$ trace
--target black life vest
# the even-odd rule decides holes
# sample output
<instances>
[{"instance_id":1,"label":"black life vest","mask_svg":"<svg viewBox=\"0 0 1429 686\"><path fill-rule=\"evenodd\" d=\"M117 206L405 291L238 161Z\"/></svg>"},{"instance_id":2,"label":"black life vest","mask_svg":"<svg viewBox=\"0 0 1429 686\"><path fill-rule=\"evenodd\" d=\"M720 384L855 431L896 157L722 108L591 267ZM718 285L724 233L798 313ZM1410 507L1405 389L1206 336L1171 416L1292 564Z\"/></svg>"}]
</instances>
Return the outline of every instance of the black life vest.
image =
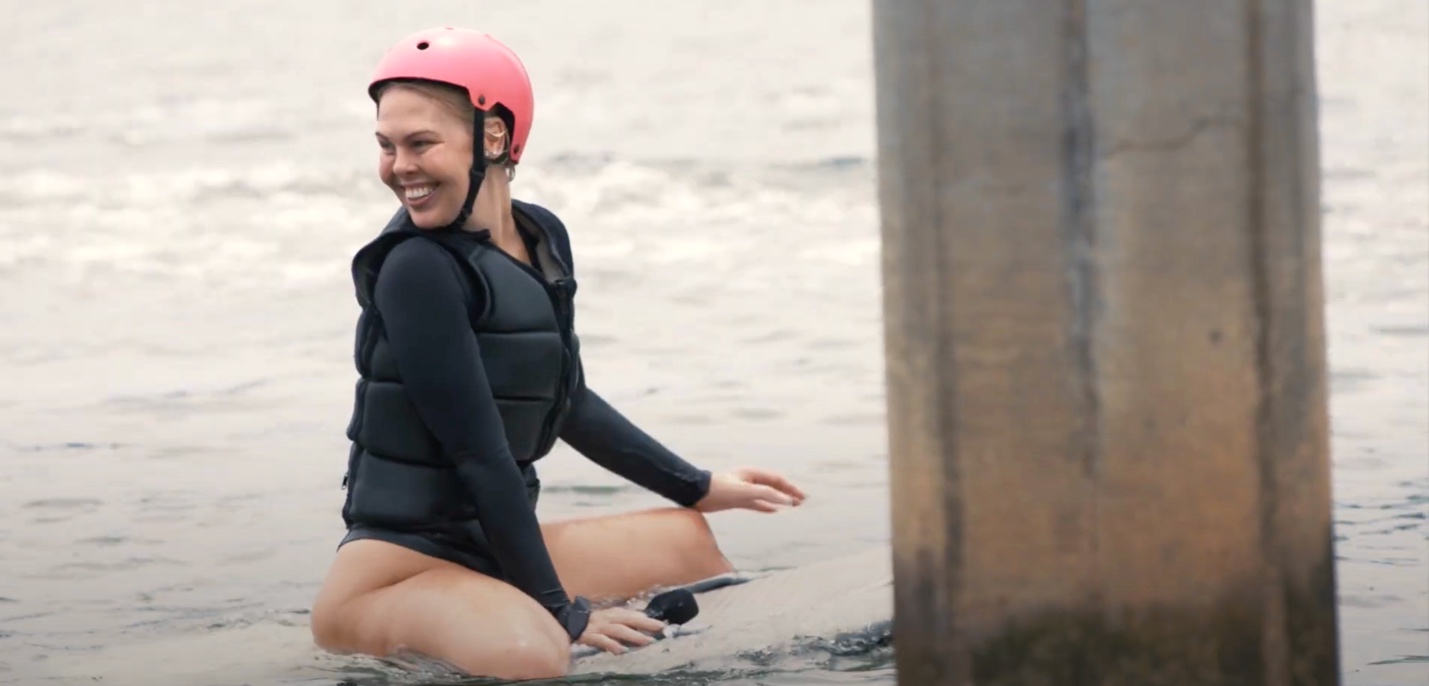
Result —
<instances>
[{"instance_id":1,"label":"black life vest","mask_svg":"<svg viewBox=\"0 0 1429 686\"><path fill-rule=\"evenodd\" d=\"M473 524L477 513L451 462L407 396L372 298L382 263L393 248L405 240L434 240L455 258L486 306L471 320L511 452L530 480L534 482L532 463L549 453L558 437L581 375L579 340L573 330L575 282L568 235L555 215L538 206L513 201L513 213L526 231L536 237L533 259L539 271L519 262L489 243L485 233L456 234L448 230L424 231L411 226L405 211L401 209L379 236L358 251L351 266L360 310L354 355L359 376L353 413L346 435L352 442L345 484L349 492L343 510L344 521L402 529L445 529L456 523Z\"/></svg>"}]
</instances>

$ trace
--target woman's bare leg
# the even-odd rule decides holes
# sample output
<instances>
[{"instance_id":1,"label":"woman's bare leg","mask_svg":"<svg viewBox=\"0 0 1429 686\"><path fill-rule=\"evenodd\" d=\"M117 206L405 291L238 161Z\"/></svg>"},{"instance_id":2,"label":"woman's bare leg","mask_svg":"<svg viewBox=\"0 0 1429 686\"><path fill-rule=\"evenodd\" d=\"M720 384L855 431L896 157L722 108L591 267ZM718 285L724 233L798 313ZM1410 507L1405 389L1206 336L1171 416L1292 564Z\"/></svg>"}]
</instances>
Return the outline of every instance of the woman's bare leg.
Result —
<instances>
[{"instance_id":1,"label":"woman's bare leg","mask_svg":"<svg viewBox=\"0 0 1429 686\"><path fill-rule=\"evenodd\" d=\"M314 605L311 620L315 644L331 652L390 657L409 651L447 664L470 675L512 679L552 678L567 673L571 644L563 629L541 606L513 586L465 568L378 540L357 540L341 546ZM701 513L680 507L542 524L543 536L567 593L597 600L623 600L654 588L686 584L733 571Z\"/></svg>"},{"instance_id":2,"label":"woman's bare leg","mask_svg":"<svg viewBox=\"0 0 1429 686\"><path fill-rule=\"evenodd\" d=\"M733 568L721 551L703 515L695 510L680 508L663 508L608 516L552 522L542 525L543 536L558 574L568 594L585 596L594 601L628 599L653 588L681 585L731 572Z\"/></svg>"},{"instance_id":3,"label":"woman's bare leg","mask_svg":"<svg viewBox=\"0 0 1429 686\"><path fill-rule=\"evenodd\" d=\"M312 610L312 632L317 645L331 652L388 657L407 652L437 660L471 675L509 679L553 678L565 675L569 665L570 639L547 610L513 586L465 568L378 540L357 540L341 546Z\"/></svg>"}]
</instances>

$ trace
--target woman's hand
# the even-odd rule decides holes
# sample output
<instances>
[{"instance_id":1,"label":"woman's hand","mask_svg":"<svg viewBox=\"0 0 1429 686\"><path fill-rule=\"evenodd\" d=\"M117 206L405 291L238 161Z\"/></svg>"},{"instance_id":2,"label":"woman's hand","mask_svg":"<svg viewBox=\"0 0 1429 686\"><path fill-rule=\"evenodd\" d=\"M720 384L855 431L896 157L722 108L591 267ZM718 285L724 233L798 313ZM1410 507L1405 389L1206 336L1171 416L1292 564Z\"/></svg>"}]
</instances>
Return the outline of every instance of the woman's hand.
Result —
<instances>
[{"instance_id":1,"label":"woman's hand","mask_svg":"<svg viewBox=\"0 0 1429 686\"><path fill-rule=\"evenodd\" d=\"M740 468L730 472L713 475L707 495L694 505L694 509L704 513L733 509L745 509L768 513L777 511L781 507L799 506L805 498L804 493L781 475L771 471L753 468Z\"/></svg>"},{"instance_id":2,"label":"woman's hand","mask_svg":"<svg viewBox=\"0 0 1429 686\"><path fill-rule=\"evenodd\" d=\"M637 611L618 607L595 610L591 613L588 625L577 643L600 649L615 654L623 654L626 650L625 644L645 646L655 641L654 637L644 632L657 633L663 630L666 624Z\"/></svg>"}]
</instances>

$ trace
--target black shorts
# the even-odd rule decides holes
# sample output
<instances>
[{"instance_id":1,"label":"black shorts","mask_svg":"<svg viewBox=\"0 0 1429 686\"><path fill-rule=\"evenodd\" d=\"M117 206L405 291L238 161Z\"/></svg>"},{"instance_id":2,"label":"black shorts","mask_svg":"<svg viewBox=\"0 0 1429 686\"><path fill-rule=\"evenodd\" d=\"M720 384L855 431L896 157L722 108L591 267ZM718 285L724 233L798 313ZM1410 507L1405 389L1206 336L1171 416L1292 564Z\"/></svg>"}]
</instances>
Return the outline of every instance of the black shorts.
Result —
<instances>
[{"instance_id":1,"label":"black shorts","mask_svg":"<svg viewBox=\"0 0 1429 686\"><path fill-rule=\"evenodd\" d=\"M438 530L404 531L359 523L352 524L337 548L351 541L366 539L377 540L400 546L428 556L448 561L496 579L507 580L480 525L474 521L454 524L451 528ZM534 511L539 496L540 482L532 465L523 465L529 502Z\"/></svg>"}]
</instances>

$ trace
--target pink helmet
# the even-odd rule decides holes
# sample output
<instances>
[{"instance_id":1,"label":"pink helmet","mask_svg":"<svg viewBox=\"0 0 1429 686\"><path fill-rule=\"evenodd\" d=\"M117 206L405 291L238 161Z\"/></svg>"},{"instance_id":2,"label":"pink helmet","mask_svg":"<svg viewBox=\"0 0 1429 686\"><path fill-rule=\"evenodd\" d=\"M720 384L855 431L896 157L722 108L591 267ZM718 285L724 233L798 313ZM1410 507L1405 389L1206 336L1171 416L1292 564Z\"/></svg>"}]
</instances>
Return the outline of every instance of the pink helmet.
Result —
<instances>
[{"instance_id":1,"label":"pink helmet","mask_svg":"<svg viewBox=\"0 0 1429 686\"><path fill-rule=\"evenodd\" d=\"M418 79L445 83L465 89L477 110L488 111L495 105L502 105L512 116L510 158L513 163L519 161L531 128L534 106L533 90L524 66L514 52L488 34L461 28L444 27L419 31L402 39L386 53L378 65L369 87L369 94L375 98L377 87L386 81L396 79Z\"/></svg>"}]
</instances>

